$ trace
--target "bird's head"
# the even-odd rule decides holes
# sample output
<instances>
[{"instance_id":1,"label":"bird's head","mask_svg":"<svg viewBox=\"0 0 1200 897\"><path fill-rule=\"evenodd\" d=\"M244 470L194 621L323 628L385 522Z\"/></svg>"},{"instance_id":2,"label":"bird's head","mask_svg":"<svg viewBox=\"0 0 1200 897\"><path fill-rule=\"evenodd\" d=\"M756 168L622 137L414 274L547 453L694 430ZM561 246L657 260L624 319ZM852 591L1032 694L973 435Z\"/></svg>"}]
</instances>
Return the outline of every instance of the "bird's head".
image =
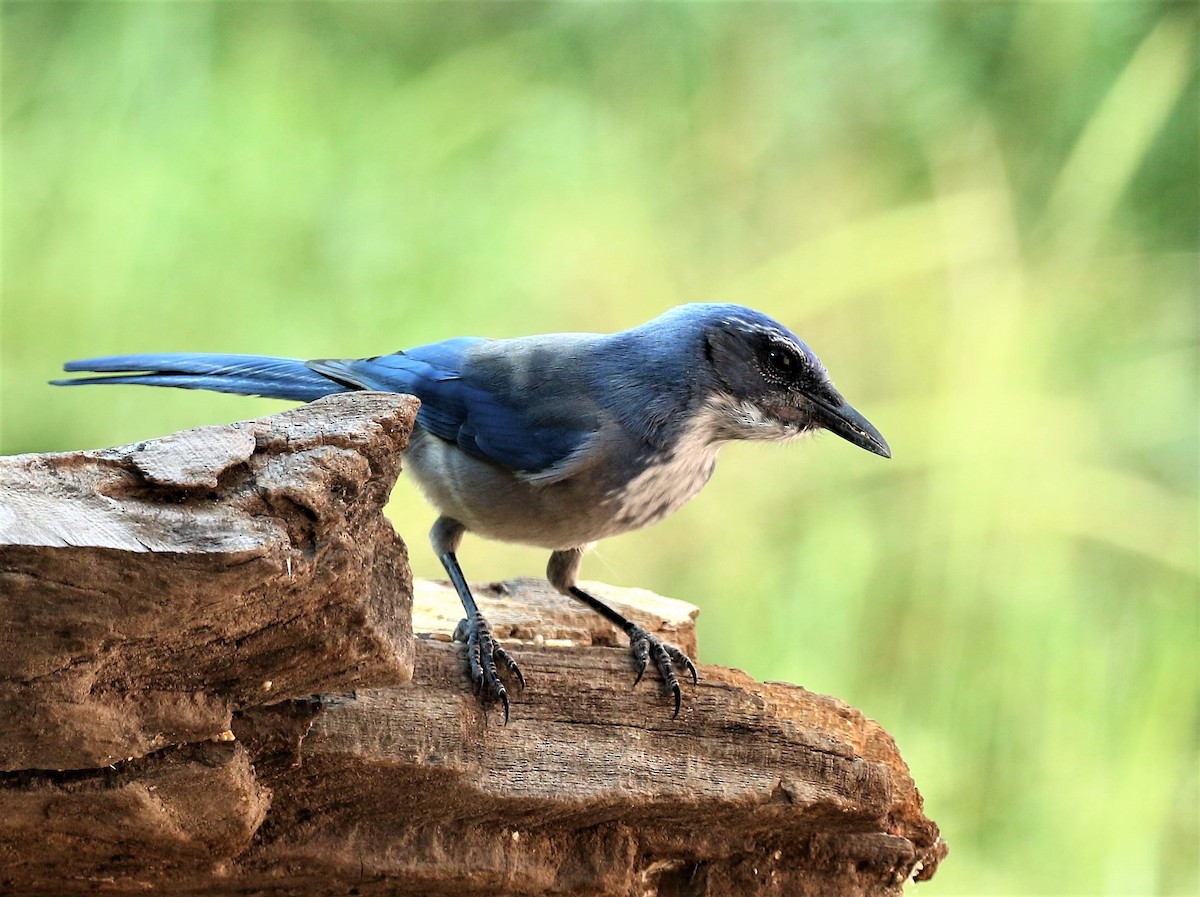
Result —
<instances>
[{"instance_id":1,"label":"bird's head","mask_svg":"<svg viewBox=\"0 0 1200 897\"><path fill-rule=\"evenodd\" d=\"M710 394L706 403L717 439L784 440L823 428L862 448L890 459L890 447L877 429L838 393L819 358L793 332L764 314L737 305L694 306L703 319L702 333Z\"/></svg>"}]
</instances>

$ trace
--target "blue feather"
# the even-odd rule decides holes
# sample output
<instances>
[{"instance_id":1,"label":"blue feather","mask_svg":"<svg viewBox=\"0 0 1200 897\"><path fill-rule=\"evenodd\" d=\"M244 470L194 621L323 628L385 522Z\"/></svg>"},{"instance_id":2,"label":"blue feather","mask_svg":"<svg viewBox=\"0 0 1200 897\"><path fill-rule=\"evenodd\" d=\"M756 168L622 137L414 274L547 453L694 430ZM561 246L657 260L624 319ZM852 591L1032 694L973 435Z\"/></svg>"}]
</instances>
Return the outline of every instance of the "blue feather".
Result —
<instances>
[{"instance_id":1,"label":"blue feather","mask_svg":"<svg viewBox=\"0 0 1200 897\"><path fill-rule=\"evenodd\" d=\"M540 471L558 464L580 445L587 434L578 428L537 425L526 412L505 401L495 383L471 365L470 350L491 341L472 337L463 337L374 358L309 361L311 369L340 382L361 388L412 394L422 401L417 421L426 431L453 443L472 456L512 470Z\"/></svg>"},{"instance_id":2,"label":"blue feather","mask_svg":"<svg viewBox=\"0 0 1200 897\"><path fill-rule=\"evenodd\" d=\"M579 428L533 419L530 413L506 402L494 382L470 366L470 349L491 342L477 337L462 337L374 358L304 360L263 356L198 353L131 354L72 361L63 366L65 371L99 373L107 376L52 381L55 385L114 384L177 387L309 402L326 395L360 389L409 394L422 400L417 422L430 433L455 444L474 457L513 470L540 472L561 462L581 445L587 434Z\"/></svg>"},{"instance_id":3,"label":"blue feather","mask_svg":"<svg viewBox=\"0 0 1200 897\"><path fill-rule=\"evenodd\" d=\"M314 372L302 360L262 356L198 353L156 353L113 356L73 361L64 365L64 370L70 372L116 373L121 375L51 381L55 385L106 384L125 384L189 388L301 401L310 401L328 394L346 391L346 387Z\"/></svg>"}]
</instances>

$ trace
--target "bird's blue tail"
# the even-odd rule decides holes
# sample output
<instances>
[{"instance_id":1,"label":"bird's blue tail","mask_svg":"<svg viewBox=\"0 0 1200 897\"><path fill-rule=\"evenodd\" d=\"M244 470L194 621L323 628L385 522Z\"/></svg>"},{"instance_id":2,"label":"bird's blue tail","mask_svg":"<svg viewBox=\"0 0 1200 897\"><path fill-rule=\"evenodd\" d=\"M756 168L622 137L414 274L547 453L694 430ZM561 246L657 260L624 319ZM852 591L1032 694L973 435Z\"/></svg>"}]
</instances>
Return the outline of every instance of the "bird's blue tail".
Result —
<instances>
[{"instance_id":1,"label":"bird's blue tail","mask_svg":"<svg viewBox=\"0 0 1200 897\"><path fill-rule=\"evenodd\" d=\"M356 387L337 382L310 369L303 360L264 356L195 353L154 353L103 357L69 362L63 366L65 371L98 373L106 376L56 380L52 384L67 386L86 384L130 384L187 388L301 401L311 401L329 394L350 391Z\"/></svg>"}]
</instances>

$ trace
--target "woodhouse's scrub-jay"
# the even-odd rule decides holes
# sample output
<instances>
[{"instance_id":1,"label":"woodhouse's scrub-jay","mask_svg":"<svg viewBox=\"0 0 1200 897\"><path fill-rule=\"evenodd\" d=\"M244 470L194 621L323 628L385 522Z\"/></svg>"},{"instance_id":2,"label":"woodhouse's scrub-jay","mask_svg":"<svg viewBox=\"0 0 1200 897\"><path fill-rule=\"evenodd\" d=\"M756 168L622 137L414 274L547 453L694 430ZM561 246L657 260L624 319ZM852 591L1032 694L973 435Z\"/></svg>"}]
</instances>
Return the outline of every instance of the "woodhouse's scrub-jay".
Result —
<instances>
[{"instance_id":1,"label":"woodhouse's scrub-jay","mask_svg":"<svg viewBox=\"0 0 1200 897\"><path fill-rule=\"evenodd\" d=\"M629 635L639 681L651 660L673 694L675 716L682 702L677 668L697 677L691 659L575 585L584 550L597 540L658 522L693 497L711 476L720 446L731 439L786 440L823 428L868 451L890 458L890 449L880 433L837 392L818 357L791 331L760 312L733 304L689 304L675 308L640 326L613 334L566 333L497 340L463 337L371 358L309 361L273 357L192 353L137 354L73 361L63 369L108 375L54 382L61 385L100 383L183 387L305 401L342 391L371 390L412 394L421 401L405 464L440 515L431 532L432 542L467 612L458 632L465 635L472 681L510 712L500 668L525 683L517 664L496 640L472 597L456 555L464 532L550 549L548 579L559 590L584 602Z\"/></svg>"}]
</instances>

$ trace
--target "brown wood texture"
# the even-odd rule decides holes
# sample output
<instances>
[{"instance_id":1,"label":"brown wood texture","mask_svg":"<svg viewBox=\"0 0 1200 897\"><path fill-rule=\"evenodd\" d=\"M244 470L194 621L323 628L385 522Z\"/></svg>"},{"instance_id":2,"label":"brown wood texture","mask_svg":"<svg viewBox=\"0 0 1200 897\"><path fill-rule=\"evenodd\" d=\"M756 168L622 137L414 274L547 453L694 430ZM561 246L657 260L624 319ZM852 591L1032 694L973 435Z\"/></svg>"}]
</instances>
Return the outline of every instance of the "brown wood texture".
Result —
<instances>
[{"instance_id":1,"label":"brown wood texture","mask_svg":"<svg viewBox=\"0 0 1200 897\"><path fill-rule=\"evenodd\" d=\"M349 401L324 400L257 421L207 428L105 451L17 456L0 459L0 715L0 770L94 768L179 743L202 741L228 729L234 709L358 685L399 684L411 676L410 581L405 548L380 510L397 476L417 403L411 398L372 394Z\"/></svg>"},{"instance_id":2,"label":"brown wood texture","mask_svg":"<svg viewBox=\"0 0 1200 897\"><path fill-rule=\"evenodd\" d=\"M474 697L465 673L463 647L449 638L462 613L452 589L409 578L403 545L381 515L416 408L407 398L366 394L329 399L257 421L195 431L118 450L0 459L0 759L0 892L18 894L127 893L309 895L895 895L907 879L930 877L946 849L891 738L877 724L838 700L718 667L700 666L700 685L688 684L678 720L652 671L637 688L626 641L596 615L536 579L478 585L479 604L526 673L528 688L512 690L512 722ZM695 607L646 592L587 584L646 627L695 655Z\"/></svg>"}]
</instances>

